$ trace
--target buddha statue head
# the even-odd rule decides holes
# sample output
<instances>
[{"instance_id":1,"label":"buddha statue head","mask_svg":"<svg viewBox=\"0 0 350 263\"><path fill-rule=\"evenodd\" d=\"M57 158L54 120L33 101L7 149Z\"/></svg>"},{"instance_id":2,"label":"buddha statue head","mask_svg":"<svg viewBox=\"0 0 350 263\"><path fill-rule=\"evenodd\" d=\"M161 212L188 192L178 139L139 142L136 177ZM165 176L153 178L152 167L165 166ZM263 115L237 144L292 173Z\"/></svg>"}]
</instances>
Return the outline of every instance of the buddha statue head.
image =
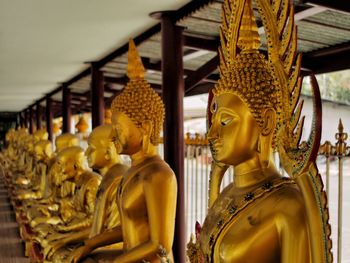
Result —
<instances>
[{"instance_id":1,"label":"buddha statue head","mask_svg":"<svg viewBox=\"0 0 350 263\"><path fill-rule=\"evenodd\" d=\"M15 129L11 128L12 129L9 129L5 136L5 140L8 145L11 144L14 138L16 133Z\"/></svg>"},{"instance_id":2,"label":"buddha statue head","mask_svg":"<svg viewBox=\"0 0 350 263\"><path fill-rule=\"evenodd\" d=\"M56 151L58 153L62 150L68 147L74 146L78 146L79 144L79 139L77 136L70 133L66 133L57 137L55 141Z\"/></svg>"},{"instance_id":3,"label":"buddha statue head","mask_svg":"<svg viewBox=\"0 0 350 263\"><path fill-rule=\"evenodd\" d=\"M84 155L84 151L81 147L77 146L72 146L64 149L59 152L55 165L60 168L61 181L64 181L75 177L80 175L83 172L87 170L86 159Z\"/></svg>"},{"instance_id":4,"label":"buddha statue head","mask_svg":"<svg viewBox=\"0 0 350 263\"><path fill-rule=\"evenodd\" d=\"M48 162L48 161L52 156L53 155L52 144L49 140L41 140L34 144L34 152L35 160L39 162L40 161Z\"/></svg>"},{"instance_id":5,"label":"buddha statue head","mask_svg":"<svg viewBox=\"0 0 350 263\"><path fill-rule=\"evenodd\" d=\"M111 133L112 129L112 125L102 125L95 128L91 133L88 138L88 147L85 152L86 157L90 168L95 169L101 169L112 164L114 164L120 161L119 155L117 154L116 149L113 142L111 141L109 137Z\"/></svg>"},{"instance_id":6,"label":"buddha statue head","mask_svg":"<svg viewBox=\"0 0 350 263\"><path fill-rule=\"evenodd\" d=\"M40 129L38 130L33 133L34 141L35 143L41 140L47 140L48 138L48 131L47 133L46 129Z\"/></svg>"},{"instance_id":7,"label":"buddha statue head","mask_svg":"<svg viewBox=\"0 0 350 263\"><path fill-rule=\"evenodd\" d=\"M151 146L157 146L160 141L160 134L164 119L164 106L162 101L158 94L152 89L150 85L145 79L145 70L142 63L134 43L131 39L129 43L128 64L128 73L129 81L123 92L114 99L111 106L112 114L112 123L113 127L111 137L116 147L118 153L132 155L142 150L146 151Z\"/></svg>"},{"instance_id":8,"label":"buddha statue head","mask_svg":"<svg viewBox=\"0 0 350 263\"><path fill-rule=\"evenodd\" d=\"M221 52L220 79L215 87L213 91L214 96L210 106L210 111L212 115L211 122L211 126L208 133L208 137L214 160L224 164L236 166L240 164L254 160L260 166L267 167L272 160L270 157L275 146L275 138L279 120L280 105L279 96L279 86L274 79L273 75L266 59L259 51L260 41L258 30L252 10L250 1L246 1L241 22L241 26L237 29L238 37L237 45L234 51L223 54L222 50L227 51L227 46L222 47Z\"/></svg>"}]
</instances>

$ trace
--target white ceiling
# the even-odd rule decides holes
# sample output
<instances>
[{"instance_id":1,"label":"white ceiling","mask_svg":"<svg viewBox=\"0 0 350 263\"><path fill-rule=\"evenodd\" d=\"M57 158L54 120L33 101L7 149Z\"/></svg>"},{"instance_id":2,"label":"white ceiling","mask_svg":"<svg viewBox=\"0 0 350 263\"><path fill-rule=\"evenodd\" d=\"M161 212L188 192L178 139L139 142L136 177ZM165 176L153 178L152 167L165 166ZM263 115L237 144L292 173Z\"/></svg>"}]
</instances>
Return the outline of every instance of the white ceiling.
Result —
<instances>
[{"instance_id":1,"label":"white ceiling","mask_svg":"<svg viewBox=\"0 0 350 263\"><path fill-rule=\"evenodd\" d=\"M175 10L186 4L190 0L70 0L0 0L0 111L20 111L48 92L57 87L59 82L64 82L79 73L87 67L84 62L97 60L101 58L127 42L130 37L134 37L158 22L149 17L150 12L162 10Z\"/></svg>"}]
</instances>

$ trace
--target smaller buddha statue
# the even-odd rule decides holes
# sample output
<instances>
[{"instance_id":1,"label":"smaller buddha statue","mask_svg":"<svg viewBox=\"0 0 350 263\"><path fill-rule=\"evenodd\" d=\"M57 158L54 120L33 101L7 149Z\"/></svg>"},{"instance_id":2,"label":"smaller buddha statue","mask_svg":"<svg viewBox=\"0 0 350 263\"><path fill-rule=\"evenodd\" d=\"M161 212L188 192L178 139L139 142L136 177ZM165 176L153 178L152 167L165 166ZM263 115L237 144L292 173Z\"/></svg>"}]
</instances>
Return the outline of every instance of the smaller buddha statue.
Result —
<instances>
[{"instance_id":1,"label":"smaller buddha statue","mask_svg":"<svg viewBox=\"0 0 350 263\"><path fill-rule=\"evenodd\" d=\"M61 151L58 156L56 163L62 168L61 175L61 183L59 187L58 197L56 199L58 209L56 213L50 213L49 221L47 217L37 218L34 219L37 225L33 229L39 234L33 239L45 249L47 249L52 245L46 241L50 240L50 236L55 235L60 232L64 233L81 231L87 228L91 225L97 190L101 179L99 174L90 171L87 167L83 149L77 146L72 146ZM52 225L51 220L56 220L60 222L56 225L56 221Z\"/></svg>"},{"instance_id":2,"label":"smaller buddha statue","mask_svg":"<svg viewBox=\"0 0 350 263\"><path fill-rule=\"evenodd\" d=\"M16 196L17 190L22 188L26 188L30 187L30 183L34 173L34 162L33 164L34 156L34 136L32 135L26 134L22 137L21 146L22 154L19 160L18 166L14 173L14 184L16 188L14 192L13 193L14 196Z\"/></svg>"},{"instance_id":3,"label":"smaller buddha statue","mask_svg":"<svg viewBox=\"0 0 350 263\"><path fill-rule=\"evenodd\" d=\"M55 141L56 153L58 153L62 150L68 147L74 146L78 146L79 144L79 139L77 136L70 133L64 133L56 138Z\"/></svg>"},{"instance_id":4,"label":"smaller buddha statue","mask_svg":"<svg viewBox=\"0 0 350 263\"><path fill-rule=\"evenodd\" d=\"M112 104L112 122L113 128L111 137L119 154L125 154L131 157L131 166L124 175L118 188L117 199L121 224L108 231L104 232L84 241L84 245L74 252L74 257L67 262L77 262L98 247L123 242L124 246L124 252L114 258L115 262L173 262L172 247L174 234L177 188L176 177L171 169L160 157L157 153L157 146L160 140L160 132L163 126L164 114L164 106L161 100L144 78L145 71L132 39L129 46L128 76L130 80L122 93L115 98Z\"/></svg>"},{"instance_id":5,"label":"smaller buddha statue","mask_svg":"<svg viewBox=\"0 0 350 263\"><path fill-rule=\"evenodd\" d=\"M58 208L57 199L59 199L58 195L60 186L62 181L62 168L60 162L56 162L58 154L64 149L70 147L79 145L79 141L78 137L74 135L69 133L65 133L57 137L55 141L55 149L56 157L54 156L50 159L48 164L49 168L46 177L43 197L36 203L32 203L31 206L26 213L26 216L30 222L32 227L36 226L41 220L45 220L48 218L50 218L51 212L56 212ZM51 220L52 223L55 222L57 223L61 221Z\"/></svg>"},{"instance_id":6,"label":"smaller buddha statue","mask_svg":"<svg viewBox=\"0 0 350 263\"><path fill-rule=\"evenodd\" d=\"M18 200L40 199L44 196L47 178L46 178L49 168L49 163L51 160L53 154L51 141L47 140L41 140L34 144L34 159L36 164L35 169L34 175L30 184L30 188L25 190L20 191L17 196Z\"/></svg>"},{"instance_id":7,"label":"smaller buddha statue","mask_svg":"<svg viewBox=\"0 0 350 263\"><path fill-rule=\"evenodd\" d=\"M45 251L46 259L56 262L67 262L72 250L86 240L104 232L112 229L120 224L119 212L116 202L116 196L118 187L121 179L127 168L125 165L121 164L120 159L112 142L109 137L112 130L112 125L102 125L93 130L88 139L88 147L85 153L90 168L98 171L103 177L97 193L94 212L91 225L83 231L79 231L75 233L69 232L68 233L52 235L48 238L50 245Z\"/></svg>"}]
</instances>

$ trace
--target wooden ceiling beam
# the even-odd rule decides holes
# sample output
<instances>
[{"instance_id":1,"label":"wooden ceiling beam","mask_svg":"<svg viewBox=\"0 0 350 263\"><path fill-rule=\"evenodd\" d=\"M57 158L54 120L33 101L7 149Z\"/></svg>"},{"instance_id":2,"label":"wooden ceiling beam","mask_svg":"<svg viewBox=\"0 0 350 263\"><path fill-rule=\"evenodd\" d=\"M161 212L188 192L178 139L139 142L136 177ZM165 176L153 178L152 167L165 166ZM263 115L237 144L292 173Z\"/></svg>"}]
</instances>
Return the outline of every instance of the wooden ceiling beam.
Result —
<instances>
[{"instance_id":1,"label":"wooden ceiling beam","mask_svg":"<svg viewBox=\"0 0 350 263\"><path fill-rule=\"evenodd\" d=\"M185 79L185 94L186 94L192 90L197 84L207 77L212 74L212 72L216 70L219 64L219 56L217 55L209 61L198 69L198 70L194 72Z\"/></svg>"},{"instance_id":2,"label":"wooden ceiling beam","mask_svg":"<svg viewBox=\"0 0 350 263\"><path fill-rule=\"evenodd\" d=\"M325 7L331 9L337 10L343 12L350 13L350 5L348 1L344 0L304 0L303 3L319 6Z\"/></svg>"},{"instance_id":3,"label":"wooden ceiling beam","mask_svg":"<svg viewBox=\"0 0 350 263\"><path fill-rule=\"evenodd\" d=\"M310 70L315 74L327 73L330 72L348 69L350 68L350 41L345 43L328 48L304 54L302 61L302 68Z\"/></svg>"},{"instance_id":4,"label":"wooden ceiling beam","mask_svg":"<svg viewBox=\"0 0 350 263\"><path fill-rule=\"evenodd\" d=\"M119 77L120 78L116 77L112 77L106 76L104 78L105 83L119 84L124 85L129 81L127 80L129 80L127 76Z\"/></svg>"},{"instance_id":5,"label":"wooden ceiling beam","mask_svg":"<svg viewBox=\"0 0 350 263\"><path fill-rule=\"evenodd\" d=\"M215 83L207 82L206 81L201 83L200 83L195 86L194 88L189 91L185 93L185 96L192 96L207 93L215 86Z\"/></svg>"},{"instance_id":6,"label":"wooden ceiling beam","mask_svg":"<svg viewBox=\"0 0 350 263\"><path fill-rule=\"evenodd\" d=\"M217 52L220 45L220 39L218 38L213 39L197 37L198 36L192 36L184 34L184 44L187 48L188 47L196 49L205 50L216 52Z\"/></svg>"}]
</instances>

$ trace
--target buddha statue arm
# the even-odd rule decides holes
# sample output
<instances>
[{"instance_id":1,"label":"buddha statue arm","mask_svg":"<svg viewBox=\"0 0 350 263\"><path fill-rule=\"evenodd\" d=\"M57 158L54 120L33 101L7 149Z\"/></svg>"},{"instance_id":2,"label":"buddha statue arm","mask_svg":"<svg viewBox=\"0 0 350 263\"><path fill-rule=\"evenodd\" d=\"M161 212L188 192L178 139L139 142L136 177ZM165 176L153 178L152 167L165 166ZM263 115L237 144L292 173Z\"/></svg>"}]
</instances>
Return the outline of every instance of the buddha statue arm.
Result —
<instances>
[{"instance_id":1,"label":"buddha statue arm","mask_svg":"<svg viewBox=\"0 0 350 263\"><path fill-rule=\"evenodd\" d=\"M71 244L76 244L83 241L88 238L90 231L90 229L85 229L87 230L76 232L77 233L60 234L52 235L49 239L49 243L46 247L43 253L47 256L45 257L50 260L55 253L61 248Z\"/></svg>"},{"instance_id":2,"label":"buddha statue arm","mask_svg":"<svg viewBox=\"0 0 350 263\"><path fill-rule=\"evenodd\" d=\"M57 225L56 228L58 231L63 232L68 232L77 231L79 230L88 228L91 224L92 221L91 218L87 218L87 219L82 220L78 222L69 224L67 225Z\"/></svg>"},{"instance_id":3,"label":"buddha statue arm","mask_svg":"<svg viewBox=\"0 0 350 263\"><path fill-rule=\"evenodd\" d=\"M134 247L120 256L116 258L116 262L120 263L125 262L137 262L148 261L153 262L163 257L167 257L171 254L174 235L177 189L177 183L174 174L168 170L161 171L154 167L152 171L146 171L149 175L144 180L144 191L147 208L148 220L150 236L149 240Z\"/></svg>"},{"instance_id":4,"label":"buddha statue arm","mask_svg":"<svg viewBox=\"0 0 350 263\"><path fill-rule=\"evenodd\" d=\"M293 196L295 201L291 202L289 201L293 199L286 200L286 202L281 202L279 206L281 211L276 217L276 226L278 231L280 235L281 249L281 262L285 263L304 262L310 262L309 247L309 241L306 217L305 207L301 200L297 201L300 198Z\"/></svg>"},{"instance_id":5,"label":"buddha statue arm","mask_svg":"<svg viewBox=\"0 0 350 263\"><path fill-rule=\"evenodd\" d=\"M78 248L72 252L68 261L66 262L72 263L76 263L80 262L80 260L89 254L95 249L99 247L110 245L115 243L122 242L123 239L121 227L119 226L118 226L114 228L97 235L84 241L84 245Z\"/></svg>"}]
</instances>

